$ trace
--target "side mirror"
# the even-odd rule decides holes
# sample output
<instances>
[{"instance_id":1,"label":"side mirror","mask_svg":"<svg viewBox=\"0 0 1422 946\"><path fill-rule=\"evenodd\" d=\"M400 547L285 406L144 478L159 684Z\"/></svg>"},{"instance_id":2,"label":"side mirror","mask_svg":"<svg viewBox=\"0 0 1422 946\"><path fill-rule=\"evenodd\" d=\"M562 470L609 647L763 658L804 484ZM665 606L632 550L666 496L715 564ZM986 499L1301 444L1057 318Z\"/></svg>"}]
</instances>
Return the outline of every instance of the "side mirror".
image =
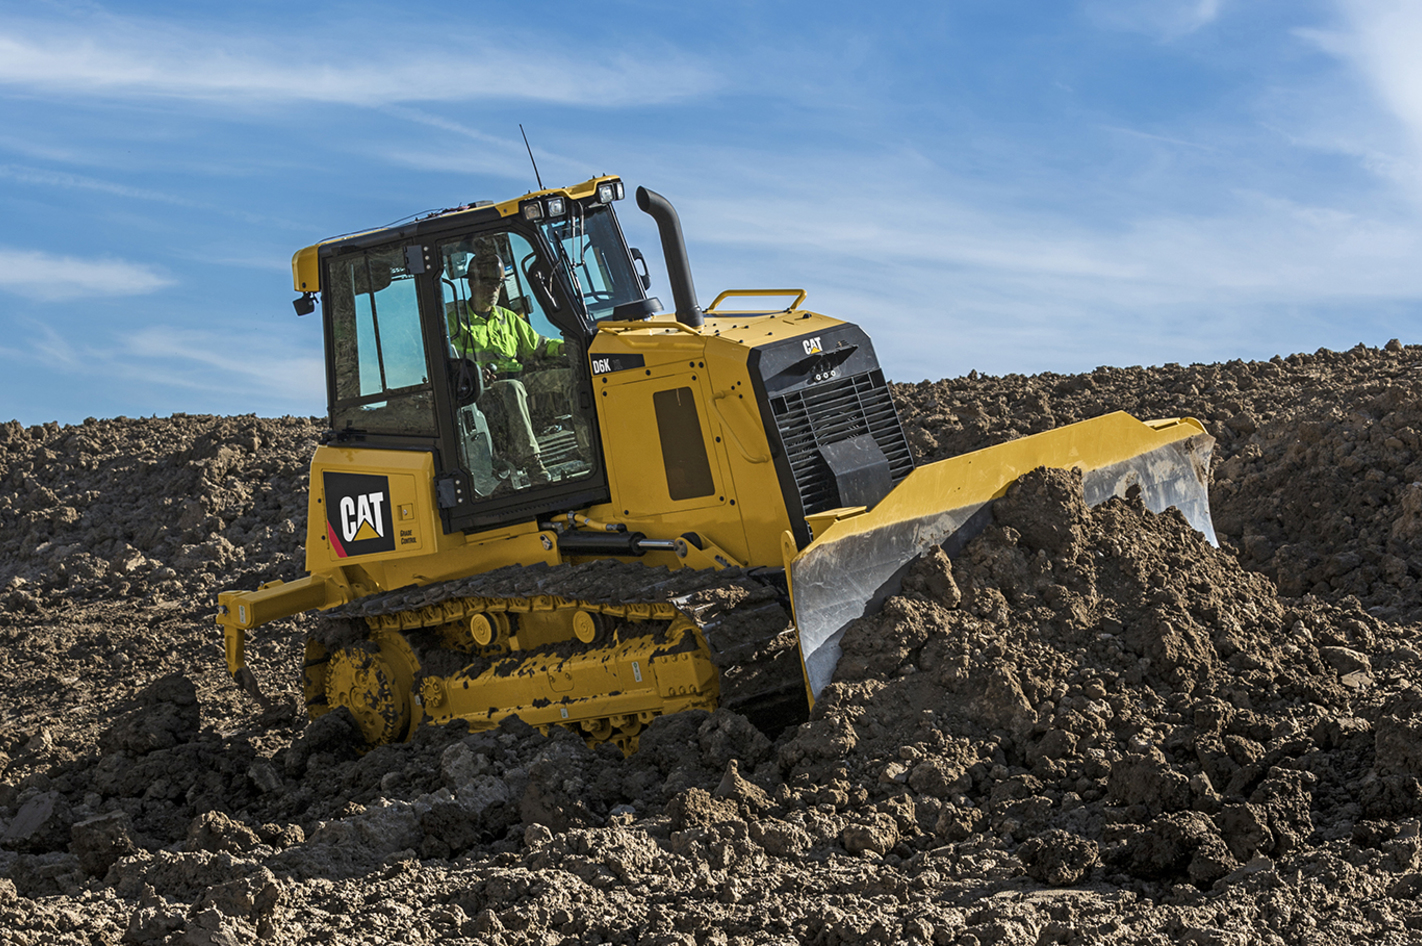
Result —
<instances>
[{"instance_id":1,"label":"side mirror","mask_svg":"<svg viewBox=\"0 0 1422 946\"><path fill-rule=\"evenodd\" d=\"M483 373L481 366L468 357L456 357L448 360L448 375L454 400L458 407L464 407L474 403L481 397L484 390Z\"/></svg>"},{"instance_id":2,"label":"side mirror","mask_svg":"<svg viewBox=\"0 0 1422 946\"><path fill-rule=\"evenodd\" d=\"M637 274L644 291L650 288L652 282L648 266L642 253L637 247L630 247L629 251L634 263L634 270L638 270L636 264L640 264L640 270Z\"/></svg>"}]
</instances>

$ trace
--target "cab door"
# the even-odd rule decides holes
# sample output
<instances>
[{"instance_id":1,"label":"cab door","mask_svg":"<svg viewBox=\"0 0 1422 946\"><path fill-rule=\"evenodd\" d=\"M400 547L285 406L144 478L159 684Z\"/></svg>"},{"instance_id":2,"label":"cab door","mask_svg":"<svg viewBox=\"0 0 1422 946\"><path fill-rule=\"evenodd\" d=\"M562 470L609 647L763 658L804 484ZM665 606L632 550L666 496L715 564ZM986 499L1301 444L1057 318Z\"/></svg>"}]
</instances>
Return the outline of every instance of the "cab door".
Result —
<instances>
[{"instance_id":1,"label":"cab door","mask_svg":"<svg viewBox=\"0 0 1422 946\"><path fill-rule=\"evenodd\" d=\"M607 491L586 357L586 333L576 319L552 319L531 283L542 256L533 238L512 228L451 235L433 242L426 253L437 278L436 324L429 329L444 363L450 392L444 428L452 432L444 464L453 487L445 489L450 531L479 528L529 519L543 513L581 507L605 500ZM572 308L562 303L563 315Z\"/></svg>"}]
</instances>

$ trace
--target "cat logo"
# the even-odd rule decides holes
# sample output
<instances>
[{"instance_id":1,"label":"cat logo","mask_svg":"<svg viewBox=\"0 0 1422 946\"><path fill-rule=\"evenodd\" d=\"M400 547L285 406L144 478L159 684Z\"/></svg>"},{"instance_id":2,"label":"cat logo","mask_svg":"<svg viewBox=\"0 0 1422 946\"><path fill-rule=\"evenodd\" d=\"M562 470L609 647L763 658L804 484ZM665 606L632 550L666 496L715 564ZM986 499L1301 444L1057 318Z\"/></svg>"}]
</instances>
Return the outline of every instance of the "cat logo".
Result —
<instances>
[{"instance_id":1,"label":"cat logo","mask_svg":"<svg viewBox=\"0 0 1422 946\"><path fill-rule=\"evenodd\" d=\"M342 558L393 550L395 546L391 517L388 476L324 472L324 479L327 520L327 537L336 556Z\"/></svg>"},{"instance_id":2,"label":"cat logo","mask_svg":"<svg viewBox=\"0 0 1422 946\"><path fill-rule=\"evenodd\" d=\"M803 340L802 344L807 355L817 354L822 352L821 342L821 338L818 336Z\"/></svg>"},{"instance_id":3,"label":"cat logo","mask_svg":"<svg viewBox=\"0 0 1422 946\"><path fill-rule=\"evenodd\" d=\"M343 537L346 542L359 541L383 537L380 514L385 498L382 492L361 494L354 498L349 496L340 497L339 506Z\"/></svg>"}]
</instances>

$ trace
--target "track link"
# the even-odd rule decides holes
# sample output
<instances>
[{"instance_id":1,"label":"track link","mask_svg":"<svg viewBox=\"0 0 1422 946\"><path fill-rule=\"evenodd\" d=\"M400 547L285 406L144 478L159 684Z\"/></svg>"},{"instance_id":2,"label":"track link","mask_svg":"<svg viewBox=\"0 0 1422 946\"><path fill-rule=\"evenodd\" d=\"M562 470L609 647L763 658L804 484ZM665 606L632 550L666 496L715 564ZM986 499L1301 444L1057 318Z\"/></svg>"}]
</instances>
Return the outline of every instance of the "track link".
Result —
<instances>
[{"instance_id":1,"label":"track link","mask_svg":"<svg viewBox=\"0 0 1422 946\"><path fill-rule=\"evenodd\" d=\"M688 709L724 706L745 714L764 729L776 730L803 716L805 701L799 659L780 588L739 568L720 571L675 570L607 559L579 564L504 568L476 576L377 594L328 611L308 642L305 687L308 709L313 717L348 704L371 744L392 740L390 720L408 716L412 723L393 738L407 738L421 721L441 723L460 717L476 728L488 728L515 713L534 725L565 725L578 729L590 743L612 740L626 752L635 750L638 732L656 716ZM331 671L351 663L338 657L354 649L381 685L361 687L348 671L338 680ZM405 681L405 687L386 685L386 680Z\"/></svg>"}]
</instances>

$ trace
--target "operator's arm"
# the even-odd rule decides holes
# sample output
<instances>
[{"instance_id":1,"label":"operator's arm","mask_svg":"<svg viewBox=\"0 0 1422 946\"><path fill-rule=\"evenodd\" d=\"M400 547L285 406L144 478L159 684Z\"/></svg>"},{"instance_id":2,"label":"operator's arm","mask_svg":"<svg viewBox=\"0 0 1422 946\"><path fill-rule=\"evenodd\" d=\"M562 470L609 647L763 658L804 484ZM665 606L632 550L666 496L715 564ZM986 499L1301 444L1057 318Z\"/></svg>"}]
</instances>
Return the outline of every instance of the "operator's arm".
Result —
<instances>
[{"instance_id":1,"label":"operator's arm","mask_svg":"<svg viewBox=\"0 0 1422 946\"><path fill-rule=\"evenodd\" d=\"M518 353L520 360L533 356L557 357L563 353L563 340L556 338L549 338L541 335L528 322L521 318L511 320L517 341Z\"/></svg>"}]
</instances>

